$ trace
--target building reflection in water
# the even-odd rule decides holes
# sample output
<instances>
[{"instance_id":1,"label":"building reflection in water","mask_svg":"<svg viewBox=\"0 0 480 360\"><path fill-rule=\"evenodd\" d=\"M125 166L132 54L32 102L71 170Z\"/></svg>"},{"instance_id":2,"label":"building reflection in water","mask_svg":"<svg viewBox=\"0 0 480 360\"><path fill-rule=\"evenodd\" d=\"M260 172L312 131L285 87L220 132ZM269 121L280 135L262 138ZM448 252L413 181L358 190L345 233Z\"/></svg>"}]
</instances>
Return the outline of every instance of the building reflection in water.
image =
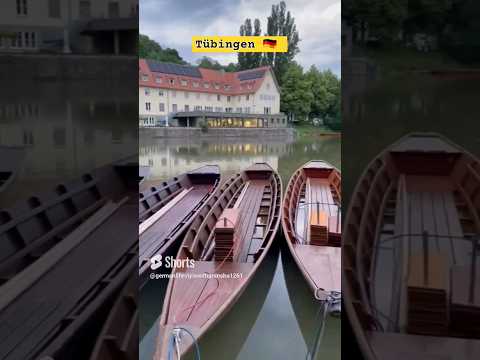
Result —
<instances>
[{"instance_id":1,"label":"building reflection in water","mask_svg":"<svg viewBox=\"0 0 480 360\"><path fill-rule=\"evenodd\" d=\"M91 92L92 83L69 84L47 83L40 84L30 82L16 87L19 92L23 89L30 89L18 96L21 100L12 94L0 94L0 147L23 147L25 154L23 163L19 168L15 181L9 190L9 194L1 194L0 202L4 206L25 190L39 190L49 185L78 176L85 172L109 163L135 154L138 150L137 132L132 131L133 127L129 125L129 120L135 119L136 104L129 102L132 98L127 95L117 94L113 91L106 91L104 83L97 85L110 95L104 96Z\"/></svg>"},{"instance_id":2,"label":"building reflection in water","mask_svg":"<svg viewBox=\"0 0 480 360\"><path fill-rule=\"evenodd\" d=\"M268 162L273 168L278 169L278 159L289 151L293 139L279 138L270 139L215 138L211 139L140 139L140 165L151 166L151 179L165 179L193 169L206 164L218 164L223 174L230 174L238 171L256 162Z\"/></svg>"}]
</instances>

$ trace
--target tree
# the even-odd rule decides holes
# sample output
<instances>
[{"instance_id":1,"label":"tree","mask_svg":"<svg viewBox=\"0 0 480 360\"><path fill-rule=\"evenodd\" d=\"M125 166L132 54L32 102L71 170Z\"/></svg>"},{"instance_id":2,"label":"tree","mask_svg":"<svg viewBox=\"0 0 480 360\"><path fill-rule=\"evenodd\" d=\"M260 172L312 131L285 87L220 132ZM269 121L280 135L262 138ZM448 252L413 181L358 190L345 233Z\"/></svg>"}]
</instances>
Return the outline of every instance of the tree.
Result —
<instances>
[{"instance_id":1,"label":"tree","mask_svg":"<svg viewBox=\"0 0 480 360\"><path fill-rule=\"evenodd\" d=\"M325 119L326 117L336 118L340 112L340 100L341 96L340 89L340 81L337 76L330 71L331 70L319 71L313 64L305 75L311 85L311 89L313 97L311 108L311 115L315 116L319 116Z\"/></svg>"},{"instance_id":2,"label":"tree","mask_svg":"<svg viewBox=\"0 0 480 360\"><path fill-rule=\"evenodd\" d=\"M255 68L260 66L262 58L262 53L238 52L238 60L239 70L243 70ZM261 27L259 19L254 19L254 29L252 29L252 24L251 19L247 18L244 24L240 26L240 36L261 36Z\"/></svg>"},{"instance_id":3,"label":"tree","mask_svg":"<svg viewBox=\"0 0 480 360\"><path fill-rule=\"evenodd\" d=\"M282 76L293 61L294 57L299 51L298 44L300 40L296 27L294 18L289 11L286 10L286 5L284 1L282 1L277 5L272 5L272 11L267 20L267 36L287 36L288 40L288 52L284 53L265 53L263 59L263 63L272 67L277 79L281 85L283 81Z\"/></svg>"},{"instance_id":4,"label":"tree","mask_svg":"<svg viewBox=\"0 0 480 360\"><path fill-rule=\"evenodd\" d=\"M209 57L205 56L202 57L202 58L196 61L199 67L206 68L206 69L219 70L223 69L223 66L217 61Z\"/></svg>"},{"instance_id":5,"label":"tree","mask_svg":"<svg viewBox=\"0 0 480 360\"><path fill-rule=\"evenodd\" d=\"M314 97L312 91L312 85L310 81L303 73L302 67L295 62L289 64L283 78L283 84L281 88L281 94L282 98L281 105L281 111L290 114L294 114L297 119L305 119L311 111L311 105Z\"/></svg>"},{"instance_id":6,"label":"tree","mask_svg":"<svg viewBox=\"0 0 480 360\"><path fill-rule=\"evenodd\" d=\"M139 57L142 58L160 61L181 64L187 64L178 54L177 50L169 48L164 49L155 41L149 38L148 36L140 34L139 37Z\"/></svg>"}]
</instances>

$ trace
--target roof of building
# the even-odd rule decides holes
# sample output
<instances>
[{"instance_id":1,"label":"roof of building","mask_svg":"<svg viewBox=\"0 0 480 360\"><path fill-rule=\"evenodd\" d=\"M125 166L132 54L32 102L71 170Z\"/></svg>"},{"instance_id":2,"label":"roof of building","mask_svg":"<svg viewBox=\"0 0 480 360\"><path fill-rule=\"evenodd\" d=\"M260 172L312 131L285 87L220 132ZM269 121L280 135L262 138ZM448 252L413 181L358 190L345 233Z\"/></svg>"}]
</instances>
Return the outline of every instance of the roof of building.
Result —
<instances>
[{"instance_id":1,"label":"roof of building","mask_svg":"<svg viewBox=\"0 0 480 360\"><path fill-rule=\"evenodd\" d=\"M143 59L139 59L139 82L140 86L169 89L177 90L203 92L228 95L234 95L254 93L259 89L264 79L267 72L270 71L276 84L275 77L269 66L265 66L253 69L235 72L227 72L186 65L167 63Z\"/></svg>"}]
</instances>

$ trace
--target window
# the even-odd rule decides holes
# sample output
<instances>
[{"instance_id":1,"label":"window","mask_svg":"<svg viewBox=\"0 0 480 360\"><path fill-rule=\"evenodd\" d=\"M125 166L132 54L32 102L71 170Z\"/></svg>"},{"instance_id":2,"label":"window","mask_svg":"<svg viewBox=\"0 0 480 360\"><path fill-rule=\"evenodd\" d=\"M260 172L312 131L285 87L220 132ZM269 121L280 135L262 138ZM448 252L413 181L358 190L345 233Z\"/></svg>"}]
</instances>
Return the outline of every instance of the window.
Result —
<instances>
[{"instance_id":1,"label":"window","mask_svg":"<svg viewBox=\"0 0 480 360\"><path fill-rule=\"evenodd\" d=\"M177 104L172 104L172 110L173 112L177 112Z\"/></svg>"},{"instance_id":2,"label":"window","mask_svg":"<svg viewBox=\"0 0 480 360\"><path fill-rule=\"evenodd\" d=\"M175 83L174 79L169 79L170 85L174 85Z\"/></svg>"},{"instance_id":3,"label":"window","mask_svg":"<svg viewBox=\"0 0 480 360\"><path fill-rule=\"evenodd\" d=\"M221 101L221 95L217 94L217 101Z\"/></svg>"},{"instance_id":4,"label":"window","mask_svg":"<svg viewBox=\"0 0 480 360\"><path fill-rule=\"evenodd\" d=\"M189 112L189 105L185 105L184 107L184 111L187 112Z\"/></svg>"},{"instance_id":5,"label":"window","mask_svg":"<svg viewBox=\"0 0 480 360\"><path fill-rule=\"evenodd\" d=\"M176 91L172 91L172 97L175 98L176 98Z\"/></svg>"},{"instance_id":6,"label":"window","mask_svg":"<svg viewBox=\"0 0 480 360\"><path fill-rule=\"evenodd\" d=\"M165 110L165 104L163 103L159 103L159 110L160 112L164 112Z\"/></svg>"},{"instance_id":7,"label":"window","mask_svg":"<svg viewBox=\"0 0 480 360\"><path fill-rule=\"evenodd\" d=\"M189 97L189 92L185 91L184 95L187 100Z\"/></svg>"},{"instance_id":8,"label":"window","mask_svg":"<svg viewBox=\"0 0 480 360\"><path fill-rule=\"evenodd\" d=\"M202 106L195 106L194 109L196 111L202 111Z\"/></svg>"},{"instance_id":9,"label":"window","mask_svg":"<svg viewBox=\"0 0 480 360\"><path fill-rule=\"evenodd\" d=\"M18 0L16 1L17 9L17 15L20 15L25 16L28 14L27 1L28 0Z\"/></svg>"},{"instance_id":10,"label":"window","mask_svg":"<svg viewBox=\"0 0 480 360\"><path fill-rule=\"evenodd\" d=\"M230 102L231 100L231 96L227 96L227 102Z\"/></svg>"},{"instance_id":11,"label":"window","mask_svg":"<svg viewBox=\"0 0 480 360\"><path fill-rule=\"evenodd\" d=\"M242 108L241 107L237 107L236 110L237 113L242 113Z\"/></svg>"},{"instance_id":12,"label":"window","mask_svg":"<svg viewBox=\"0 0 480 360\"><path fill-rule=\"evenodd\" d=\"M159 90L158 93L159 96L162 97L164 96L164 92L161 90Z\"/></svg>"},{"instance_id":13,"label":"window","mask_svg":"<svg viewBox=\"0 0 480 360\"><path fill-rule=\"evenodd\" d=\"M225 112L229 112L229 113L233 112L233 108L229 107L227 108L225 108Z\"/></svg>"},{"instance_id":14,"label":"window","mask_svg":"<svg viewBox=\"0 0 480 360\"><path fill-rule=\"evenodd\" d=\"M211 85L207 82L204 83L204 88L208 89L210 86Z\"/></svg>"},{"instance_id":15,"label":"window","mask_svg":"<svg viewBox=\"0 0 480 360\"><path fill-rule=\"evenodd\" d=\"M12 47L16 48L20 48L23 47L22 36L22 32L17 32L15 37L12 38L12 44L11 42Z\"/></svg>"},{"instance_id":16,"label":"window","mask_svg":"<svg viewBox=\"0 0 480 360\"><path fill-rule=\"evenodd\" d=\"M149 88L145 88L145 96L149 96L150 94L150 89Z\"/></svg>"},{"instance_id":17,"label":"window","mask_svg":"<svg viewBox=\"0 0 480 360\"><path fill-rule=\"evenodd\" d=\"M250 96L248 93L246 96L246 100L249 101Z\"/></svg>"},{"instance_id":18,"label":"window","mask_svg":"<svg viewBox=\"0 0 480 360\"><path fill-rule=\"evenodd\" d=\"M211 106L206 106L205 108L205 112L206 111L212 112L213 111L213 107Z\"/></svg>"},{"instance_id":19,"label":"window","mask_svg":"<svg viewBox=\"0 0 480 360\"><path fill-rule=\"evenodd\" d=\"M89 19L91 16L91 1L89 0L81 0L79 3L79 17L82 19Z\"/></svg>"},{"instance_id":20,"label":"window","mask_svg":"<svg viewBox=\"0 0 480 360\"><path fill-rule=\"evenodd\" d=\"M150 102L146 102L145 104L146 108L146 111L150 111L151 109L151 103Z\"/></svg>"},{"instance_id":21,"label":"window","mask_svg":"<svg viewBox=\"0 0 480 360\"><path fill-rule=\"evenodd\" d=\"M157 76L155 80L157 84L158 82L158 84L162 83L162 78Z\"/></svg>"},{"instance_id":22,"label":"window","mask_svg":"<svg viewBox=\"0 0 480 360\"><path fill-rule=\"evenodd\" d=\"M200 93L196 93L196 98L199 99L200 99L200 95L202 95Z\"/></svg>"},{"instance_id":23,"label":"window","mask_svg":"<svg viewBox=\"0 0 480 360\"><path fill-rule=\"evenodd\" d=\"M181 85L183 86L187 86L187 81L185 80L181 80Z\"/></svg>"},{"instance_id":24,"label":"window","mask_svg":"<svg viewBox=\"0 0 480 360\"><path fill-rule=\"evenodd\" d=\"M52 18L60 18L61 16L61 11L60 0L49 0L49 17Z\"/></svg>"},{"instance_id":25,"label":"window","mask_svg":"<svg viewBox=\"0 0 480 360\"><path fill-rule=\"evenodd\" d=\"M220 89L220 85L218 83L216 84L215 85L215 89Z\"/></svg>"},{"instance_id":26,"label":"window","mask_svg":"<svg viewBox=\"0 0 480 360\"><path fill-rule=\"evenodd\" d=\"M149 79L148 75L144 74L142 74L142 81L147 82Z\"/></svg>"},{"instance_id":27,"label":"window","mask_svg":"<svg viewBox=\"0 0 480 360\"><path fill-rule=\"evenodd\" d=\"M271 112L269 107L264 107L264 114L270 114Z\"/></svg>"},{"instance_id":28,"label":"window","mask_svg":"<svg viewBox=\"0 0 480 360\"><path fill-rule=\"evenodd\" d=\"M199 87L199 83L197 82L193 82L193 87L198 88Z\"/></svg>"},{"instance_id":29,"label":"window","mask_svg":"<svg viewBox=\"0 0 480 360\"><path fill-rule=\"evenodd\" d=\"M119 7L119 3L116 1L110 1L108 4L108 14L110 18L118 18L120 15Z\"/></svg>"}]
</instances>

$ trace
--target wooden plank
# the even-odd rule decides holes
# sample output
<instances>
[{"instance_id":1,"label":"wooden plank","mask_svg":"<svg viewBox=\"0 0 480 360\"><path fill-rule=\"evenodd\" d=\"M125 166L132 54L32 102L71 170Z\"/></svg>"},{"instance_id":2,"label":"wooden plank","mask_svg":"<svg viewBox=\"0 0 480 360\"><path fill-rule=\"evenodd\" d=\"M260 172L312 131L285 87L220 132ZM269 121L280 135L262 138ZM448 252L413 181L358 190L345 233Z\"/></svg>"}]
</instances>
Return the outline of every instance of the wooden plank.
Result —
<instances>
[{"instance_id":1,"label":"wooden plank","mask_svg":"<svg viewBox=\"0 0 480 360\"><path fill-rule=\"evenodd\" d=\"M34 263L18 274L2 287L3 296L0 300L0 311L7 307L10 303L46 273L76 247L90 234L111 216L120 206L126 202L128 198L124 198L118 203L109 202L96 213L71 233L60 243L53 248Z\"/></svg>"},{"instance_id":2,"label":"wooden plank","mask_svg":"<svg viewBox=\"0 0 480 360\"><path fill-rule=\"evenodd\" d=\"M157 221L163 216L171 209L182 199L194 188L192 187L188 189L185 189L173 199L158 211L148 218L143 222L139 226L139 235L141 235Z\"/></svg>"}]
</instances>

